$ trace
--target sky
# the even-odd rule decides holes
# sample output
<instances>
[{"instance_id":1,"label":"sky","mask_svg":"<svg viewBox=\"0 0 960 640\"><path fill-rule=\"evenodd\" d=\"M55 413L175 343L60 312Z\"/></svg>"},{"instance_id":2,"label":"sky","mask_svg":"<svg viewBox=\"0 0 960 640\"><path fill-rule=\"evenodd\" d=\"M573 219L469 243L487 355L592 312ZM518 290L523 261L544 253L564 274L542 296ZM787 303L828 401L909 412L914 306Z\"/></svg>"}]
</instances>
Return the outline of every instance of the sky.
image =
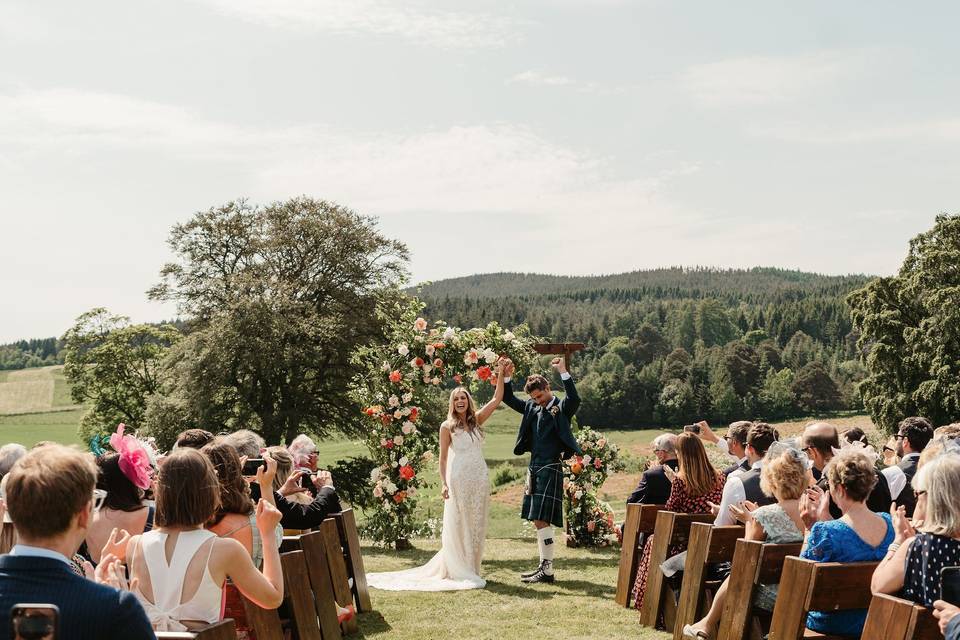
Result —
<instances>
[{"instance_id":1,"label":"sky","mask_svg":"<svg viewBox=\"0 0 960 640\"><path fill-rule=\"evenodd\" d=\"M498 271L597 274L673 265L776 266L826 273L894 274L912 237L931 227L938 212L957 212L960 128L960 39L956 38L957 3L831 2L616 0L402 0L91 0L87 2L3 0L0 4L0 240L5 266L0 272L0 341L62 334L82 312L99 305L140 322L171 318L176 308L148 301L145 294L171 256L166 241L170 228L195 213L243 196L261 204L302 194L334 201L378 218L381 231L408 244L413 282Z\"/></svg>"}]
</instances>

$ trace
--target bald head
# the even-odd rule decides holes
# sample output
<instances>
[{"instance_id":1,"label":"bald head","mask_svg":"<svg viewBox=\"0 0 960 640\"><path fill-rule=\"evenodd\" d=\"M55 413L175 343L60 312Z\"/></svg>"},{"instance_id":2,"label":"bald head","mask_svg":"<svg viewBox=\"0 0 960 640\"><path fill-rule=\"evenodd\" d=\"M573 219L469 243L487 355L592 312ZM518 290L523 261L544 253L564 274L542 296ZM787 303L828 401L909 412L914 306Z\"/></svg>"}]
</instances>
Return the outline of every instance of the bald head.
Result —
<instances>
[{"instance_id":1,"label":"bald head","mask_svg":"<svg viewBox=\"0 0 960 640\"><path fill-rule=\"evenodd\" d=\"M815 422L808 425L803 431L803 441L807 453L813 461L816 468L821 470L833 456L833 448L840 448L838 429L831 424L824 422Z\"/></svg>"}]
</instances>

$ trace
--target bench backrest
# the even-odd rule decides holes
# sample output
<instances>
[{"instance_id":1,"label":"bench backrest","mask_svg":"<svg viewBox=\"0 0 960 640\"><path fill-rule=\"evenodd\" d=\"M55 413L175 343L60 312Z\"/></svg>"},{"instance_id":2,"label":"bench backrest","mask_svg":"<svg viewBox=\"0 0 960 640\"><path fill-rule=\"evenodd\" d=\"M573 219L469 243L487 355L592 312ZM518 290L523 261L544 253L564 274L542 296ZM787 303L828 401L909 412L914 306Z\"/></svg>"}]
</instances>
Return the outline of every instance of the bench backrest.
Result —
<instances>
[{"instance_id":1,"label":"bench backrest","mask_svg":"<svg viewBox=\"0 0 960 640\"><path fill-rule=\"evenodd\" d=\"M889 640L941 640L942 636L937 623L930 609L916 603L884 594L875 594L871 601L862 637L866 639Z\"/></svg>"},{"instance_id":2,"label":"bench backrest","mask_svg":"<svg viewBox=\"0 0 960 640\"><path fill-rule=\"evenodd\" d=\"M333 583L329 566L328 556L325 541L325 537L322 532L318 531L300 536L299 542L305 559L315 603L315 610L318 617L322 636L324 640L335 640L341 636L341 630L338 622Z\"/></svg>"},{"instance_id":3,"label":"bench backrest","mask_svg":"<svg viewBox=\"0 0 960 640\"><path fill-rule=\"evenodd\" d=\"M726 597L717 635L718 640L742 640L746 639L752 616L754 595L758 584L779 584L785 557L799 555L802 543L782 544L767 544L757 541L740 540L736 541Z\"/></svg>"},{"instance_id":4,"label":"bench backrest","mask_svg":"<svg viewBox=\"0 0 960 640\"><path fill-rule=\"evenodd\" d=\"M656 520L656 514L662 509L664 505L628 504L626 516L621 535L621 551L618 569L617 588L615 598L616 603L621 606L631 607L631 592L634 584L642 550L643 541L647 535L653 532Z\"/></svg>"},{"instance_id":5,"label":"bench backrest","mask_svg":"<svg viewBox=\"0 0 960 640\"><path fill-rule=\"evenodd\" d=\"M867 608L871 600L870 581L877 562L847 563L818 563L792 556L786 558L773 614L770 635L771 640L798 640L804 634L807 612L812 611L836 611Z\"/></svg>"},{"instance_id":6,"label":"bench backrest","mask_svg":"<svg viewBox=\"0 0 960 640\"><path fill-rule=\"evenodd\" d=\"M744 536L745 528L739 525L720 526L716 527L709 523L696 522L691 524L681 588L679 596L676 619L674 625L674 640L682 640L683 625L691 624L699 618L702 606L705 602L707 575L711 564L732 561L736 542Z\"/></svg>"},{"instance_id":7,"label":"bench backrest","mask_svg":"<svg viewBox=\"0 0 960 640\"><path fill-rule=\"evenodd\" d=\"M200 630L192 632L156 632L157 640L236 640L237 635L233 619L226 619L220 622L212 624Z\"/></svg>"},{"instance_id":8,"label":"bench backrest","mask_svg":"<svg viewBox=\"0 0 960 640\"><path fill-rule=\"evenodd\" d=\"M353 581L351 589L358 613L372 611L372 605L361 551L359 534L356 524L355 514L352 509L346 509L333 516L336 522L340 539L344 552L347 573ZM341 603L344 607L347 603Z\"/></svg>"},{"instance_id":9,"label":"bench backrest","mask_svg":"<svg viewBox=\"0 0 960 640\"><path fill-rule=\"evenodd\" d=\"M314 595L311 585L304 551L295 551L281 554L281 563L283 571L285 591L285 599L288 605L288 611L291 618L291 625L295 631L294 636L302 640L322 640Z\"/></svg>"}]
</instances>

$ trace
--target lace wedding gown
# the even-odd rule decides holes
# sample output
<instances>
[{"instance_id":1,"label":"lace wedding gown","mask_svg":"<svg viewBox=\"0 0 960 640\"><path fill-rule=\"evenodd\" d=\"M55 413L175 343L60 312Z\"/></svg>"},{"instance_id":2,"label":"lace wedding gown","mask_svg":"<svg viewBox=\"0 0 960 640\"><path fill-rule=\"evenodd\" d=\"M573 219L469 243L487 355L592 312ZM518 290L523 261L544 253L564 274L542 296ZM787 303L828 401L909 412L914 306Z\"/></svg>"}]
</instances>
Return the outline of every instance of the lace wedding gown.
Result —
<instances>
[{"instance_id":1,"label":"lace wedding gown","mask_svg":"<svg viewBox=\"0 0 960 640\"><path fill-rule=\"evenodd\" d=\"M487 584L480 574L486 530L490 493L487 467L482 452L482 443L478 435L473 436L461 429L452 430L452 442L448 451L447 472L449 499L444 502L441 549L427 564L413 569L386 573L373 573L366 575L369 586L380 589L398 591L440 591L482 588ZM450 428L445 422L440 428Z\"/></svg>"}]
</instances>

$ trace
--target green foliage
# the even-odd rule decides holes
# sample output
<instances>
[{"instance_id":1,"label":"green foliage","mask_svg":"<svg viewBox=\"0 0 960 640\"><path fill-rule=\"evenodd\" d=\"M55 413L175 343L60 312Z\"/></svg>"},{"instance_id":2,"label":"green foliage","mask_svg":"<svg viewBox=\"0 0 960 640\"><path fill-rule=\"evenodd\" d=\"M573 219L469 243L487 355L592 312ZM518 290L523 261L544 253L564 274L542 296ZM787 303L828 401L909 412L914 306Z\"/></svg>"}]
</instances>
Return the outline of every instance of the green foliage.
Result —
<instances>
[{"instance_id":1,"label":"green foliage","mask_svg":"<svg viewBox=\"0 0 960 640\"><path fill-rule=\"evenodd\" d=\"M769 420L783 419L791 415L795 406L793 388L794 376L792 371L787 368L776 371L771 367L767 372L759 396L759 405L762 415Z\"/></svg>"},{"instance_id":2,"label":"green foliage","mask_svg":"<svg viewBox=\"0 0 960 640\"><path fill-rule=\"evenodd\" d=\"M190 221L174 226L168 241L177 259L161 270L162 282L149 291L152 299L174 301L190 319L189 334L165 361L164 392L182 412L177 417L215 431L245 427L258 431L273 445L307 431L323 436L336 431L360 435L362 426L357 407L348 393L355 373L350 357L357 348L384 340L384 311L402 295L396 289L406 278L407 247L378 233L375 221L333 203L303 197L259 207L238 201L197 213ZM159 410L151 413L151 429L167 432L172 426Z\"/></svg>"},{"instance_id":3,"label":"green foliage","mask_svg":"<svg viewBox=\"0 0 960 640\"><path fill-rule=\"evenodd\" d=\"M891 432L902 418L913 415L924 415L937 424L946 424L960 418L960 275L956 267L960 262L960 215L938 215L934 227L911 240L908 254L896 276L876 279L849 296L853 322L860 335L857 343L866 366L867 376L859 386L864 403L875 423Z\"/></svg>"},{"instance_id":4,"label":"green foliage","mask_svg":"<svg viewBox=\"0 0 960 640\"><path fill-rule=\"evenodd\" d=\"M63 337L65 360L64 375L72 386L71 395L74 403L90 403L90 408L82 420L79 431L82 440L87 442L94 436L112 432L118 423L123 422L136 429L143 425L148 400L159 390L161 362L170 347L180 339L180 332L171 325L130 324L128 317L112 315L105 308L96 308L80 316Z\"/></svg>"},{"instance_id":5,"label":"green foliage","mask_svg":"<svg viewBox=\"0 0 960 640\"><path fill-rule=\"evenodd\" d=\"M353 456L339 460L328 469L336 480L337 493L349 504L366 512L371 511L377 503L370 491L370 481L371 473L377 464L367 456Z\"/></svg>"},{"instance_id":6,"label":"green foliage","mask_svg":"<svg viewBox=\"0 0 960 640\"><path fill-rule=\"evenodd\" d=\"M0 370L8 370L29 368L60 364L64 363L63 342L55 338L21 340L5 345L0 345Z\"/></svg>"},{"instance_id":7,"label":"green foliage","mask_svg":"<svg viewBox=\"0 0 960 640\"><path fill-rule=\"evenodd\" d=\"M524 478L526 470L508 462L504 462L493 469L491 473L491 482L493 487L497 487L512 484Z\"/></svg>"},{"instance_id":8,"label":"green foliage","mask_svg":"<svg viewBox=\"0 0 960 640\"><path fill-rule=\"evenodd\" d=\"M839 389L822 364L818 362L810 362L798 372L793 382L792 389L797 403L805 409L811 412L830 411L841 407L841 399Z\"/></svg>"}]
</instances>

